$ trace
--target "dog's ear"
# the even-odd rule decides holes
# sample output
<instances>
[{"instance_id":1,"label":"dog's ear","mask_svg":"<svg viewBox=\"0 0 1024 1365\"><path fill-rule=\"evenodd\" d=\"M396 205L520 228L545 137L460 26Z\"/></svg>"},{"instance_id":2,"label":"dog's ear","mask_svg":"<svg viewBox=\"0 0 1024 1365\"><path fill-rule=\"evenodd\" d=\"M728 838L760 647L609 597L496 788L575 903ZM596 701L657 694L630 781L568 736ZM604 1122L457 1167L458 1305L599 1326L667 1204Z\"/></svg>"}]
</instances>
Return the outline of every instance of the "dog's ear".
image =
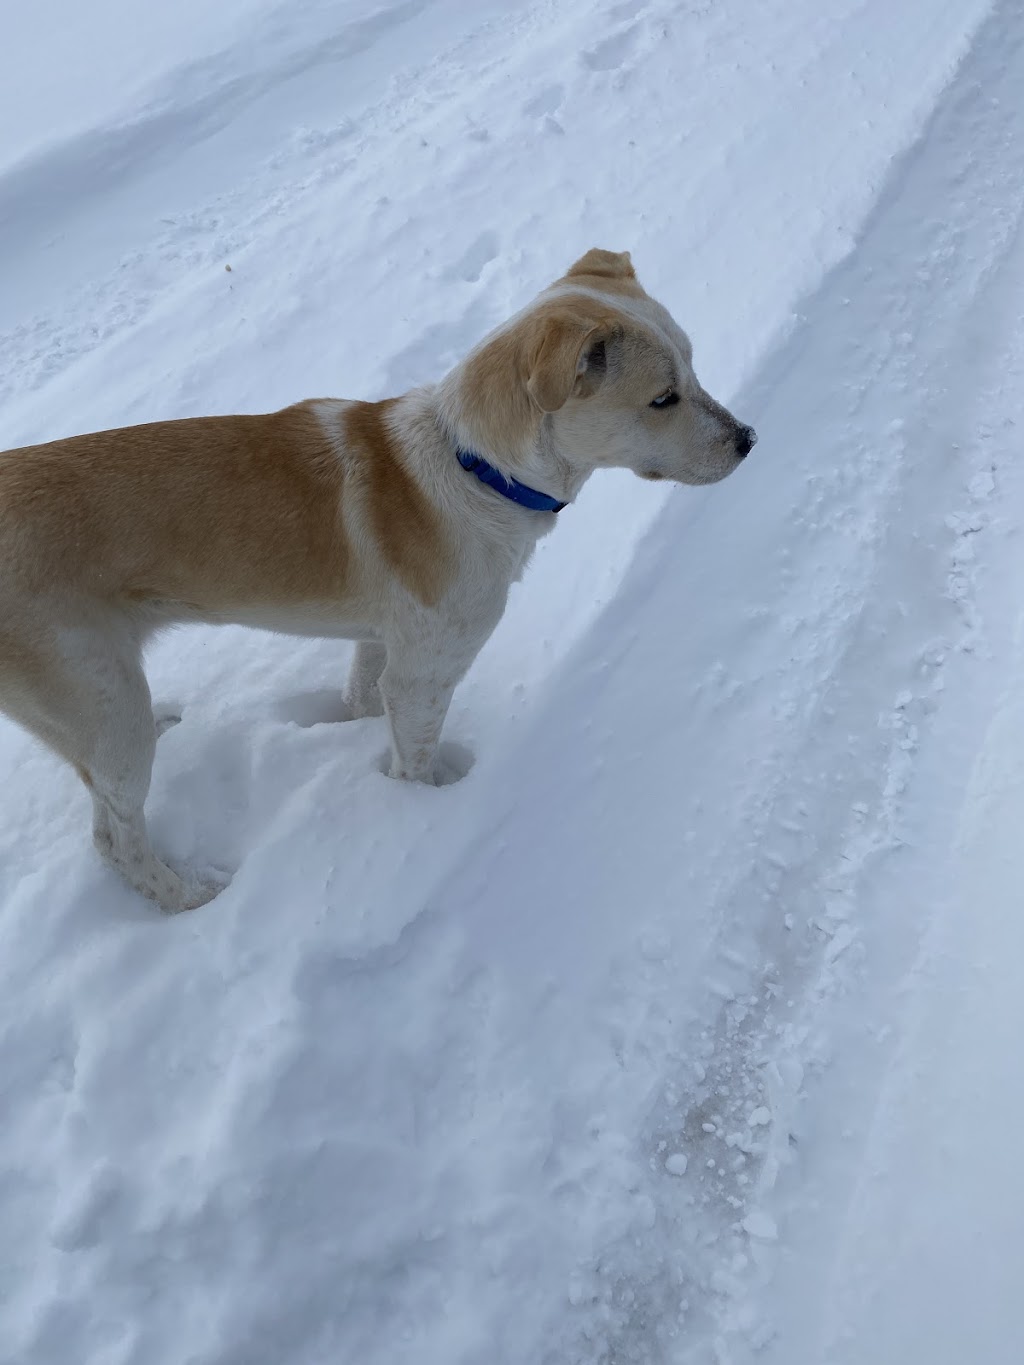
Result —
<instances>
[{"instance_id":1,"label":"dog's ear","mask_svg":"<svg viewBox=\"0 0 1024 1365\"><path fill-rule=\"evenodd\" d=\"M541 412L548 413L561 409L571 396L586 397L595 392L604 377L606 362L606 344L614 327L609 319L573 308L551 313L538 321L535 337L528 356L527 390L531 400Z\"/></svg>"},{"instance_id":2,"label":"dog's ear","mask_svg":"<svg viewBox=\"0 0 1024 1365\"><path fill-rule=\"evenodd\" d=\"M605 277L615 279L636 280L636 275L628 252L614 252L598 248L592 248L573 264L567 272L566 278L577 276Z\"/></svg>"},{"instance_id":3,"label":"dog's ear","mask_svg":"<svg viewBox=\"0 0 1024 1365\"><path fill-rule=\"evenodd\" d=\"M596 390L606 375L606 344L622 329L623 319L599 302L583 297L545 302L490 339L469 356L461 368L461 411L467 430L483 449L497 452L531 448L543 414L561 409L571 394L584 398Z\"/></svg>"}]
</instances>

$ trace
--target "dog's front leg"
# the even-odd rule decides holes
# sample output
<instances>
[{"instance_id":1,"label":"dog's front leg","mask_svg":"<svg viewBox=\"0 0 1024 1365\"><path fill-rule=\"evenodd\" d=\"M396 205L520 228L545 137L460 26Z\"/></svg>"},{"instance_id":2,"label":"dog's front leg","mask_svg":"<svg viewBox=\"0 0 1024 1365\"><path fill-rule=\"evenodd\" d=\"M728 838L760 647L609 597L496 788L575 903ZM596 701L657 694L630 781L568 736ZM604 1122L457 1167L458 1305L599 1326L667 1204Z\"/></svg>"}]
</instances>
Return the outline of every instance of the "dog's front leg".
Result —
<instances>
[{"instance_id":1,"label":"dog's front leg","mask_svg":"<svg viewBox=\"0 0 1024 1365\"><path fill-rule=\"evenodd\" d=\"M380 716L384 710L379 682L387 661L387 650L383 644L367 641L361 641L357 644L345 698L352 719Z\"/></svg>"},{"instance_id":2,"label":"dog's front leg","mask_svg":"<svg viewBox=\"0 0 1024 1365\"><path fill-rule=\"evenodd\" d=\"M392 752L390 775L395 778L433 784L435 780L434 766L441 732L455 687L468 666L452 666L449 660L443 665L425 660L420 656L389 650L386 666L380 680L380 690L391 730Z\"/></svg>"}]
</instances>

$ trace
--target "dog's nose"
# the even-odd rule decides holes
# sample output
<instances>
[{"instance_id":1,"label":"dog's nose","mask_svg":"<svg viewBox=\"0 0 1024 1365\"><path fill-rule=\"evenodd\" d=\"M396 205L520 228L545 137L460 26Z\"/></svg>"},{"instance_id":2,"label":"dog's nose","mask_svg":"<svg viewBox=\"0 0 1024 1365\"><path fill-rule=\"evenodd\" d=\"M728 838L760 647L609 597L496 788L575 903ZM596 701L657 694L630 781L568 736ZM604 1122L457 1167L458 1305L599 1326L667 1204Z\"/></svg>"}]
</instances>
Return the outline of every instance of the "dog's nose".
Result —
<instances>
[{"instance_id":1,"label":"dog's nose","mask_svg":"<svg viewBox=\"0 0 1024 1365\"><path fill-rule=\"evenodd\" d=\"M743 457L747 456L757 441L757 436L756 432L752 427L746 426L741 426L737 432L736 441L736 449L738 456Z\"/></svg>"}]
</instances>

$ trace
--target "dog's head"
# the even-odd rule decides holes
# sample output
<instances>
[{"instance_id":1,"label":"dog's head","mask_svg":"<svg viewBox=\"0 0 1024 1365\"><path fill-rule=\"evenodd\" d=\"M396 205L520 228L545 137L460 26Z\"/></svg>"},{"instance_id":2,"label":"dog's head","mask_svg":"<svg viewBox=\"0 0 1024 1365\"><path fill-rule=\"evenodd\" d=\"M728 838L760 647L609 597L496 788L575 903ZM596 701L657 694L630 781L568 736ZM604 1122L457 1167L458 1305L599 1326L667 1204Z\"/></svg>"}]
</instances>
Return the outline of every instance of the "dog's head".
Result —
<instances>
[{"instance_id":1,"label":"dog's head","mask_svg":"<svg viewBox=\"0 0 1024 1365\"><path fill-rule=\"evenodd\" d=\"M590 250L524 311L482 343L458 370L459 420L468 437L494 456L508 452L518 467L539 471L547 458L563 463L581 480L596 466L627 467L643 477L696 485L716 482L734 471L753 447L757 435L718 403L700 385L692 368L692 344L664 307L648 296L637 280L628 253Z\"/></svg>"}]
</instances>

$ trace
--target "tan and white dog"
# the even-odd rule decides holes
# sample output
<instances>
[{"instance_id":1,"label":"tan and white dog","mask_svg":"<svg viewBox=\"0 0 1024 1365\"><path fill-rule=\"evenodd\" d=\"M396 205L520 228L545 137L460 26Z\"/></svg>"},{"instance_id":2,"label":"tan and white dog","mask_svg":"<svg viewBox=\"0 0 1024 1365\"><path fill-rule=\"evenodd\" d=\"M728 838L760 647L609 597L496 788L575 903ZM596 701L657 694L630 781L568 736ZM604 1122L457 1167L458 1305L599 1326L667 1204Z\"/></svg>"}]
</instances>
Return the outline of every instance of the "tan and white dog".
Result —
<instances>
[{"instance_id":1,"label":"tan and white dog","mask_svg":"<svg viewBox=\"0 0 1024 1365\"><path fill-rule=\"evenodd\" d=\"M73 765L93 797L95 846L132 886L170 911L196 907L221 887L181 877L154 855L143 818L158 730L140 657L148 636L174 622L231 622L298 635L337 637L358 641L346 698L353 717L388 714L394 777L431 783L439 737L454 689L503 614L510 585L520 577L539 538L555 525L554 506L572 501L594 468L627 467L643 477L706 485L728 476L751 450L756 435L704 392L694 375L689 338L637 282L628 254L592 250L523 311L483 341L440 383L380 402L309 400L274 413L166 421L76 437L0 454L0 707Z\"/></svg>"}]
</instances>

